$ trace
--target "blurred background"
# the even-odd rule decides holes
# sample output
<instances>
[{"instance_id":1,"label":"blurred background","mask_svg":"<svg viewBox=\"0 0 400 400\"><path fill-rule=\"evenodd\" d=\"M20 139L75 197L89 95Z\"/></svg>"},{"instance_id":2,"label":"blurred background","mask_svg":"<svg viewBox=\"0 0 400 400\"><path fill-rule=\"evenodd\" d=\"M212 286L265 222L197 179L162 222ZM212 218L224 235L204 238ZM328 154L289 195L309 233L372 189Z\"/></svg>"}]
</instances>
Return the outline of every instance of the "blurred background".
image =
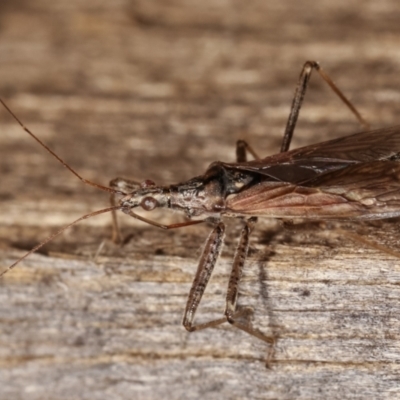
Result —
<instances>
[{"instance_id":1,"label":"blurred background","mask_svg":"<svg viewBox=\"0 0 400 400\"><path fill-rule=\"evenodd\" d=\"M24 123L84 177L106 185L113 178L151 179L159 183L175 183L201 174L212 161L234 161L235 141L240 138L248 140L262 156L278 152L299 73L306 60L318 60L374 128L397 124L400 99L400 8L397 0L366 1L356 0L284 1L192 0L85 0L1 0L0 5L0 95ZM0 397L33 399L104 398L155 398L169 392L169 398L260 398L318 398L328 381L338 383L337 397L361 398L374 387L379 394L388 389L382 367L379 378L369 375L371 383L355 387L350 370L342 369L332 379L331 371L319 371L306 377L290 363L280 364L273 372L265 371L260 361L253 362L254 349L241 360L232 355L218 363L208 360L201 368L198 361L179 341L175 343L173 361L176 373L169 382L164 379L172 367L162 356L162 342L156 345L150 362L148 356L132 356L130 364L144 366L129 377L116 359L69 363L60 355L59 363L49 356L35 353L38 344L29 325L13 324L9 310L18 304L17 288L0 287L3 320L0 365L4 372ZM60 226L89 211L107 206L107 196L83 185L26 135L4 109L0 109L0 246L3 267L41 240ZM350 134L360 129L356 119L315 74L312 78L291 148ZM164 255L185 257L188 251L194 254L207 233L207 228L192 228L186 233L174 233L169 236L137 223L130 223L123 230L136 229L132 253L146 256L152 243L158 243ZM109 216L89 220L87 225L73 229L60 241L49 244L50 251L79 255L92 254L110 230ZM53 346L67 353L75 351L67 339ZM91 352L84 344L75 354L78 360L82 351ZM305 348L290 360L308 356ZM346 397L349 388L355 389L359 396ZM179 331L179 308L173 324ZM228 237L228 253L233 253L234 246ZM186 285L179 304L183 310ZM166 222L171 215L155 216ZM50 322L43 319L40 330ZM139 350L131 343L132 354ZM104 366L104 376L96 373Z\"/></svg>"}]
</instances>

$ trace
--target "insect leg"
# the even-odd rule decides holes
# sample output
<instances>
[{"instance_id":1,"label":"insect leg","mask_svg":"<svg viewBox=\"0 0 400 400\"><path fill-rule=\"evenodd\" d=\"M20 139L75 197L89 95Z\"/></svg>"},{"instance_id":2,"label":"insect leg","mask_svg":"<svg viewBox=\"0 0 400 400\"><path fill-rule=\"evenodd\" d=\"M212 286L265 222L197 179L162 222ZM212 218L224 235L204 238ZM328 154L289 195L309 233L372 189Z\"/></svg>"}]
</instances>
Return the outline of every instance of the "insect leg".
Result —
<instances>
[{"instance_id":1,"label":"insect leg","mask_svg":"<svg viewBox=\"0 0 400 400\"><path fill-rule=\"evenodd\" d=\"M313 69L317 71L322 78L339 97L356 117L362 126L367 129L369 128L369 124L364 119L353 105L336 85L329 76L320 66L316 61L307 61L304 65L297 85L292 103L290 112L281 146L281 152L286 152L289 148L290 144L297 121L309 80Z\"/></svg>"},{"instance_id":2,"label":"insect leg","mask_svg":"<svg viewBox=\"0 0 400 400\"><path fill-rule=\"evenodd\" d=\"M116 178L111 180L109 184L110 187L117 190L121 190L123 193L127 193L131 192L141 184L136 181L132 180L128 180L121 178ZM123 238L120 227L118 221L116 211L112 211L112 241L117 244L123 243ZM116 194L112 193L110 196L110 200L111 206L117 206L116 198Z\"/></svg>"},{"instance_id":3,"label":"insect leg","mask_svg":"<svg viewBox=\"0 0 400 400\"><path fill-rule=\"evenodd\" d=\"M236 327L261 340L270 344L271 346L267 359L267 366L272 356L276 339L265 335L261 332L255 329L252 325L250 319L252 312L247 312L245 316L245 323L239 321L238 317L242 317L243 311L249 311L247 310L237 310L237 302L239 290L239 285L248 251L250 235L258 218L252 217L247 222L242 231L240 240L234 257L232 269L229 281L226 299L226 307L224 313L228 322Z\"/></svg>"},{"instance_id":4,"label":"insect leg","mask_svg":"<svg viewBox=\"0 0 400 400\"><path fill-rule=\"evenodd\" d=\"M250 218L242 231L240 241L235 254L227 292L225 313L224 317L197 325L193 325L194 317L199 304L216 262L222 246L224 231L224 227L221 222L212 232L207 240L189 296L184 315L183 324L186 329L191 332L217 326L227 321L236 327L259 339L273 345L276 339L267 336L252 327L249 318L253 311L248 309L237 310L237 306L238 288L247 254L250 234L258 218ZM246 322L239 321L239 318L245 316ZM266 360L270 360L271 352Z\"/></svg>"},{"instance_id":5,"label":"insect leg","mask_svg":"<svg viewBox=\"0 0 400 400\"><path fill-rule=\"evenodd\" d=\"M246 162L247 160L247 152L248 152L255 158L253 159L259 160L260 158L254 150L246 141L242 140L238 140L236 144L236 158L238 163L241 162Z\"/></svg>"},{"instance_id":6,"label":"insect leg","mask_svg":"<svg viewBox=\"0 0 400 400\"><path fill-rule=\"evenodd\" d=\"M226 297L226 307L224 313L229 323L235 324L234 317L236 313L239 285L248 251L250 234L254 226L257 221L257 217L252 217L247 222L241 233L240 240L235 253Z\"/></svg>"},{"instance_id":7,"label":"insect leg","mask_svg":"<svg viewBox=\"0 0 400 400\"><path fill-rule=\"evenodd\" d=\"M197 325L193 325L193 321L198 307L217 260L221 251L224 237L225 227L221 221L211 232L205 244L198 266L197 270L189 295L184 314L183 325L189 332L195 331L218 325L226 321L226 316L220 319Z\"/></svg>"},{"instance_id":8,"label":"insect leg","mask_svg":"<svg viewBox=\"0 0 400 400\"><path fill-rule=\"evenodd\" d=\"M159 223L141 216L140 215L135 213L131 210L129 210L126 214L134 218L153 226L163 229L167 230L180 228L198 224L205 222L207 220L190 220L178 223L171 224L167 225Z\"/></svg>"}]
</instances>

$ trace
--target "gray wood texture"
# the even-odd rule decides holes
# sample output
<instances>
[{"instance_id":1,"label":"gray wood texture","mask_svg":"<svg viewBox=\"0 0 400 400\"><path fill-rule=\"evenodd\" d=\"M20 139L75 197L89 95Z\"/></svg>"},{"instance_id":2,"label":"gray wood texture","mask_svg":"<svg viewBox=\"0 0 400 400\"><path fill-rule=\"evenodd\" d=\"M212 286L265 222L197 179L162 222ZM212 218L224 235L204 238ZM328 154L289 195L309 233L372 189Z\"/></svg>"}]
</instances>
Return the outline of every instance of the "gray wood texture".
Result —
<instances>
[{"instance_id":1,"label":"gray wood texture","mask_svg":"<svg viewBox=\"0 0 400 400\"><path fill-rule=\"evenodd\" d=\"M211 227L203 225L167 232L121 217L124 233L132 238L123 248L110 244L110 217L105 215L76 226L29 258L0 280L0 399L242 399L399 399L400 323L400 258L353 240L343 232L356 233L371 241L398 249L398 220L364 224L346 223L338 224L260 221L254 232L238 303L255 309L254 326L267 334L279 335L271 370L263 366L268 346L227 325L190 334L181 327L181 319L201 247ZM83 176L104 184L118 176L168 183L178 182L202 173L212 160L233 161L236 139L247 138L262 155L277 153L297 79L304 61L317 59L375 128L399 124L400 84L400 9L397 1L233 1L156 0L70 1L20 0L0 2L0 95L26 124ZM25 134L2 108L0 112L0 263L2 270L53 231L87 212L108 206L108 195L84 186ZM360 129L354 117L314 74L291 148L349 134ZM225 248L198 314L199 322L221 315L231 261L241 222L231 221ZM165 222L181 220L177 214L153 212L152 218Z\"/></svg>"}]
</instances>

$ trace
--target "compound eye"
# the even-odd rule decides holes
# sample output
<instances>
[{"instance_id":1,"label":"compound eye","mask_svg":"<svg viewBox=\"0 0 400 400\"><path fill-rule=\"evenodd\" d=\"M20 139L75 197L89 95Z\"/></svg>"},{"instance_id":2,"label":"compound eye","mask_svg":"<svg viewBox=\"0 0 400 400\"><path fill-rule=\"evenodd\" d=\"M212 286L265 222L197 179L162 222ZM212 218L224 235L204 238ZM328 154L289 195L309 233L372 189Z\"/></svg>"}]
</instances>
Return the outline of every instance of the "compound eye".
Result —
<instances>
[{"instance_id":1,"label":"compound eye","mask_svg":"<svg viewBox=\"0 0 400 400\"><path fill-rule=\"evenodd\" d=\"M158 201L152 197L146 197L142 199L140 205L145 211L150 211L154 209L158 206Z\"/></svg>"}]
</instances>

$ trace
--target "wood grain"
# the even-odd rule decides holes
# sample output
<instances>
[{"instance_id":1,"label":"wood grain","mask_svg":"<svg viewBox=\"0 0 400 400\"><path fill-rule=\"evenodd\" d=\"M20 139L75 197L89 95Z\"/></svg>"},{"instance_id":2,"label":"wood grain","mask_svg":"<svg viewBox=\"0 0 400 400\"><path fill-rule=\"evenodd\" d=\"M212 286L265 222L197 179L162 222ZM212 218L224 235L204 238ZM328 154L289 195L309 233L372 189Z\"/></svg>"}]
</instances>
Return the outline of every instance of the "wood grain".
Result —
<instances>
[{"instance_id":1,"label":"wood grain","mask_svg":"<svg viewBox=\"0 0 400 400\"><path fill-rule=\"evenodd\" d=\"M337 224L261 221L254 232L239 302L255 310L254 325L267 334L280 335L270 371L263 366L268 346L229 326L188 334L180 324L199 253L211 227L195 226L167 233L122 217L124 233L131 238L123 248L110 244L110 217L102 216L78 225L16 267L0 281L0 398L9 399L198 399L366 399L392 399L399 396L400 325L399 318L400 259L356 241L343 232L355 233L396 250L398 246L398 220L358 224ZM400 11L395 0L375 2L347 1L274 1L227 2L179 0L147 1L16 1L0 3L0 95L26 124L83 176L106 185L115 176L172 183L201 174L212 160L233 161L236 139L247 138L262 155L277 153L294 89L303 62L318 59L375 128L398 124L400 49ZM108 195L82 185L22 131L4 110L0 110L0 266L5 268L53 231L85 213L108 205ZM353 117L317 77L313 75L292 148L348 134L360 129ZM229 224L225 248L198 316L200 322L221 315L231 260L240 229L240 220ZM180 220L178 214L156 213L151 217L165 222Z\"/></svg>"}]
</instances>

